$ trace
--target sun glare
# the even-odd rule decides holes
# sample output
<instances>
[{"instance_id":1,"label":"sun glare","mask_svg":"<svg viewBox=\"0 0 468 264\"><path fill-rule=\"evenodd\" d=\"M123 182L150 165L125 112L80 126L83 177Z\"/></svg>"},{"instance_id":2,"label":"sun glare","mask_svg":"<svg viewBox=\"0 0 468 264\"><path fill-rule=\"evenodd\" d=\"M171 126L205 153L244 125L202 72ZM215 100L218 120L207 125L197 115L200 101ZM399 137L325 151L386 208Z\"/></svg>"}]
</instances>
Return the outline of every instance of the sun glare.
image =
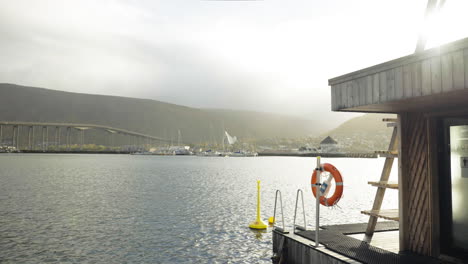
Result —
<instances>
[{"instance_id":1,"label":"sun glare","mask_svg":"<svg viewBox=\"0 0 468 264\"><path fill-rule=\"evenodd\" d=\"M433 48L449 42L464 38L468 35L468 31L463 21L460 20L464 17L463 11L468 9L468 1L454 0L456 1L447 1L445 5L437 12L435 12L429 16L422 26L422 34L427 38L427 48Z\"/></svg>"}]
</instances>

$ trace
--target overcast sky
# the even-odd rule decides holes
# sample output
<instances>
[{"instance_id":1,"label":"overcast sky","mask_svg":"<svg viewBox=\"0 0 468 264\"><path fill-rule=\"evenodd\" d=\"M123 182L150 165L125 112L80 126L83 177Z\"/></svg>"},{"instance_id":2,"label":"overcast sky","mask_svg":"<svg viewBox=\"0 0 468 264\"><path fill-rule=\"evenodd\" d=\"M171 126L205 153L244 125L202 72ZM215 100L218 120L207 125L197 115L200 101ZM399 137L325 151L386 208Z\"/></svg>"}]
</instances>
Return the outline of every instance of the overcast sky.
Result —
<instances>
[{"instance_id":1,"label":"overcast sky","mask_svg":"<svg viewBox=\"0 0 468 264\"><path fill-rule=\"evenodd\" d=\"M386 1L364 0L267 0L261 1L137 0L73 0L0 0L0 82L4 82L76 92L104 94L155 99L194 107L256 110L306 116L330 112L330 90L327 79L412 53L422 24L426 0L400 0ZM464 18L463 8L459 16ZM447 6L451 3L458 0L449 0Z\"/></svg>"}]
</instances>

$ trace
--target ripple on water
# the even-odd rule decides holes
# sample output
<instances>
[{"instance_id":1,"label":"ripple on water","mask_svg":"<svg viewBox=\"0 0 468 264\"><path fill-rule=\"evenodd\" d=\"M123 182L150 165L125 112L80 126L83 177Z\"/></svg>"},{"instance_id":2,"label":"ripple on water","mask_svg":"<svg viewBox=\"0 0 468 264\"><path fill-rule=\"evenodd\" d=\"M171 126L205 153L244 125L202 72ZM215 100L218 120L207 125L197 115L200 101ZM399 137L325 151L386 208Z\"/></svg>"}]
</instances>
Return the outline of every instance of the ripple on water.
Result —
<instances>
[{"instance_id":1,"label":"ripple on water","mask_svg":"<svg viewBox=\"0 0 468 264\"><path fill-rule=\"evenodd\" d=\"M265 219L273 213L274 190L281 189L283 196L286 227L292 226L296 189L304 189L307 219L312 222L314 215L314 201L310 193L310 175L314 166L314 160L309 158L219 158L106 155L0 155L0 253L0 262L25 263L53 262L72 263L271 263L271 230L260 232L250 230L246 225L255 219L256 189L256 179L262 180L262 214ZM371 207L375 190L365 184L379 175L382 164L381 160L345 159L326 159L340 168L345 180L345 196L340 203L341 208L323 208L321 224L364 222L368 219L358 212ZM383 205L389 208L397 205L398 197L390 192ZM366 174L352 174L366 166Z\"/></svg>"}]
</instances>

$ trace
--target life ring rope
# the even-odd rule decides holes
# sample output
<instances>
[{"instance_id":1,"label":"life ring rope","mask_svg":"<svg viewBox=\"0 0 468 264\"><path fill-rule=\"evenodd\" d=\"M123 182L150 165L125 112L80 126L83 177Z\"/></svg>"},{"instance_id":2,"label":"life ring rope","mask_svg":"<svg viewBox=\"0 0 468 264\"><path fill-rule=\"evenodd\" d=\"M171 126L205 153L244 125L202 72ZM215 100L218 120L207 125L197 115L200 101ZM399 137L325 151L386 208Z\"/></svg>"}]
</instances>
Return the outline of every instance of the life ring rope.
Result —
<instances>
[{"instance_id":1,"label":"life ring rope","mask_svg":"<svg viewBox=\"0 0 468 264\"><path fill-rule=\"evenodd\" d=\"M319 199L321 204L325 206L332 206L336 205L343 195L343 190L344 186L343 183L343 179L340 172L333 165L328 163L321 164L321 173L326 172L330 173L333 178L335 182L335 190L332 196L328 198L323 195L321 195ZM316 185L317 181L320 181L319 177L317 177L317 170L314 170L311 179L311 188L314 196L317 197L317 193L316 189L321 187ZM326 186L326 191L332 186Z\"/></svg>"}]
</instances>

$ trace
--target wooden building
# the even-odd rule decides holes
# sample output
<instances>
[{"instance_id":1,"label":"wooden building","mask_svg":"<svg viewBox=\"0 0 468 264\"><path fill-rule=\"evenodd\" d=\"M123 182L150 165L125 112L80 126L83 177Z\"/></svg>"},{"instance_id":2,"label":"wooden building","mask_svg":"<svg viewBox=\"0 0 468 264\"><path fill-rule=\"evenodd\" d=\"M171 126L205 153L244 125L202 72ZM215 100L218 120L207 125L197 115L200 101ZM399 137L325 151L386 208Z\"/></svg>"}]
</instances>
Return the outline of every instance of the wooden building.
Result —
<instances>
[{"instance_id":1,"label":"wooden building","mask_svg":"<svg viewBox=\"0 0 468 264\"><path fill-rule=\"evenodd\" d=\"M331 137L329 136L328 135L325 139L320 142L320 148L322 152L327 153L335 153L339 151L339 149L338 142Z\"/></svg>"},{"instance_id":2,"label":"wooden building","mask_svg":"<svg viewBox=\"0 0 468 264\"><path fill-rule=\"evenodd\" d=\"M399 159L399 220L400 252L415 253L450 262L468 262L468 38L439 47L424 51L334 78L329 80L332 97L332 111L394 113L398 115Z\"/></svg>"}]
</instances>

